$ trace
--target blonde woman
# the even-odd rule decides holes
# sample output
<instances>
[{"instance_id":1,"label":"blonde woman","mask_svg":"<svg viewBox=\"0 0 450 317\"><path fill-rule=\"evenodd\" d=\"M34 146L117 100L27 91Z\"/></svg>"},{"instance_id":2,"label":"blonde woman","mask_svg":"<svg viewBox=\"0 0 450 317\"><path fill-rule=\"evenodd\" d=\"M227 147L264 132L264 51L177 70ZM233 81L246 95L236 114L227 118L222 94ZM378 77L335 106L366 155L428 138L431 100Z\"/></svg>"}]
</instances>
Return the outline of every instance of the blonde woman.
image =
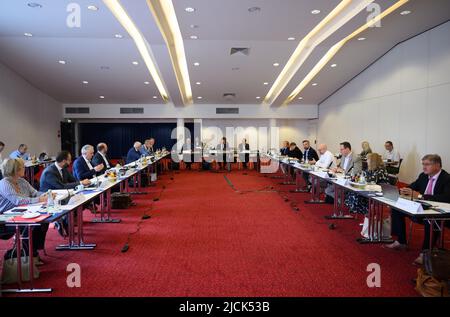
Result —
<instances>
[{"instance_id":1,"label":"blonde woman","mask_svg":"<svg viewBox=\"0 0 450 317\"><path fill-rule=\"evenodd\" d=\"M11 209L22 205L38 203L47 201L47 195L39 192L35 189L24 179L25 169L25 162L19 158L7 159L3 162L2 167L3 178L0 182L0 214ZM42 225L33 229L33 244L35 248L35 254L32 256L37 256L37 250L41 250L44 249L45 236L48 229L48 224ZM4 233L10 229L4 228ZM27 231L25 231L23 236L27 236Z\"/></svg>"},{"instance_id":2,"label":"blonde woman","mask_svg":"<svg viewBox=\"0 0 450 317\"><path fill-rule=\"evenodd\" d=\"M388 183L388 174L385 168L383 163L382 158L378 153L369 153L367 156L367 160L368 168L365 174L366 182L368 183L375 184ZM348 206L352 212L359 213L366 215L368 212L368 199L364 197L360 196L353 192L349 192L346 196L345 203Z\"/></svg>"},{"instance_id":3,"label":"blonde woman","mask_svg":"<svg viewBox=\"0 0 450 317\"><path fill-rule=\"evenodd\" d=\"M362 152L360 154L361 158L364 160L366 159L368 154L372 153L372 150L370 146L369 142L365 141L363 141L361 147L362 145Z\"/></svg>"}]
</instances>

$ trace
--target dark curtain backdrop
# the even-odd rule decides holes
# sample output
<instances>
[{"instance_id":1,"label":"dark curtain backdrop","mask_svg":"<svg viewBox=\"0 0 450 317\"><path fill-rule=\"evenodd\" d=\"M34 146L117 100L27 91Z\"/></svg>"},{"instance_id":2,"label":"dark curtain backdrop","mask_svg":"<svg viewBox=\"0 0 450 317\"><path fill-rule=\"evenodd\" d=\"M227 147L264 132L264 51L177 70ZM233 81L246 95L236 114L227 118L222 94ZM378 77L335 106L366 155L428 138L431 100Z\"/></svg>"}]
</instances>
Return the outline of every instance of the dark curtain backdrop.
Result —
<instances>
[{"instance_id":1,"label":"dark curtain backdrop","mask_svg":"<svg viewBox=\"0 0 450 317\"><path fill-rule=\"evenodd\" d=\"M152 137L155 138L155 149L160 149L165 146L169 151L176 142L176 139L171 139L172 130L176 128L176 123L79 123L80 148L86 144L90 144L94 146L101 142L107 143L109 148L109 156L113 159L119 159L125 156L135 141L145 142L144 140ZM185 123L185 127L191 131L191 135L193 135L194 123Z\"/></svg>"}]
</instances>

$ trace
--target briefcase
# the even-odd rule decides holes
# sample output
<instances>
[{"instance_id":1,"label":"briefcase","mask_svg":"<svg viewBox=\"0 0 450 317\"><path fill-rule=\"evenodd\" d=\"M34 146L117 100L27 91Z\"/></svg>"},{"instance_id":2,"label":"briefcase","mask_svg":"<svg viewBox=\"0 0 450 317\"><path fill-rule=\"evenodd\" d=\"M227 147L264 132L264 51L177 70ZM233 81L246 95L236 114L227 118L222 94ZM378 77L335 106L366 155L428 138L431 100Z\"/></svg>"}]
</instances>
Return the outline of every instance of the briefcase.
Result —
<instances>
[{"instance_id":1,"label":"briefcase","mask_svg":"<svg viewBox=\"0 0 450 317\"><path fill-rule=\"evenodd\" d=\"M124 193L112 193L111 196L111 208L114 209L126 209L130 207L132 202L132 200L130 194Z\"/></svg>"}]
</instances>

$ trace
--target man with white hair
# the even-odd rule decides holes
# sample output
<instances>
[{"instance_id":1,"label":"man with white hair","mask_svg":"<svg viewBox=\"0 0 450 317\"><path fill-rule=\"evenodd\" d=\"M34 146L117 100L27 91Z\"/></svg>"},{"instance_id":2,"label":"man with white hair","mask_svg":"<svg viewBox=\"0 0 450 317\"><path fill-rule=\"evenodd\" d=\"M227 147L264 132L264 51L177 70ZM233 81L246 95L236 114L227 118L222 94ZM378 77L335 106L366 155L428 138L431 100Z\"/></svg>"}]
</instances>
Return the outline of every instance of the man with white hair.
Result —
<instances>
[{"instance_id":1,"label":"man with white hair","mask_svg":"<svg viewBox=\"0 0 450 317\"><path fill-rule=\"evenodd\" d=\"M73 165L73 173L75 177L78 181L89 179L97 175L97 173L104 169L104 165L100 164L94 167L91 162L94 155L94 147L91 145L84 145L81 150L81 156L76 159Z\"/></svg>"},{"instance_id":2,"label":"man with white hair","mask_svg":"<svg viewBox=\"0 0 450 317\"><path fill-rule=\"evenodd\" d=\"M317 149L318 149L320 156L319 160L317 162L314 160L310 162L314 163L317 167L328 169L335 166L335 161L334 156L329 150L328 152L327 145L325 144L320 144Z\"/></svg>"},{"instance_id":3,"label":"man with white hair","mask_svg":"<svg viewBox=\"0 0 450 317\"><path fill-rule=\"evenodd\" d=\"M141 149L142 145L141 142L136 141L131 149L128 151L126 160L126 164L128 164L136 161L140 159L142 154L141 153Z\"/></svg>"}]
</instances>

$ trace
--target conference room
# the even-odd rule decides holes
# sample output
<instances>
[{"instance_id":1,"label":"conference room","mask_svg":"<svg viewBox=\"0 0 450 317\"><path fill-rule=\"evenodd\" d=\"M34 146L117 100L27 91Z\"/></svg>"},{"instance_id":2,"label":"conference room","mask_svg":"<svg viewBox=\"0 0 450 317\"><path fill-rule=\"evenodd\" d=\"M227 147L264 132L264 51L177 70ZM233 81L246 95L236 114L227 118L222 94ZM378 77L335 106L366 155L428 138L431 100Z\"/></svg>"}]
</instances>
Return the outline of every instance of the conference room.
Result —
<instances>
[{"instance_id":1,"label":"conference room","mask_svg":"<svg viewBox=\"0 0 450 317\"><path fill-rule=\"evenodd\" d=\"M209 314L232 311L277 312L275 300L316 297L387 298L449 297L450 275L450 148L447 143L450 93L450 1L444 0L74 0L2 0L0 4L0 290L2 304L16 298L165 297L174 299L171 306L176 312L209 310ZM235 298L228 308L212 306L213 298ZM189 306L185 299L196 298L205 306ZM249 297L258 299L250 307L242 303Z\"/></svg>"}]
</instances>

